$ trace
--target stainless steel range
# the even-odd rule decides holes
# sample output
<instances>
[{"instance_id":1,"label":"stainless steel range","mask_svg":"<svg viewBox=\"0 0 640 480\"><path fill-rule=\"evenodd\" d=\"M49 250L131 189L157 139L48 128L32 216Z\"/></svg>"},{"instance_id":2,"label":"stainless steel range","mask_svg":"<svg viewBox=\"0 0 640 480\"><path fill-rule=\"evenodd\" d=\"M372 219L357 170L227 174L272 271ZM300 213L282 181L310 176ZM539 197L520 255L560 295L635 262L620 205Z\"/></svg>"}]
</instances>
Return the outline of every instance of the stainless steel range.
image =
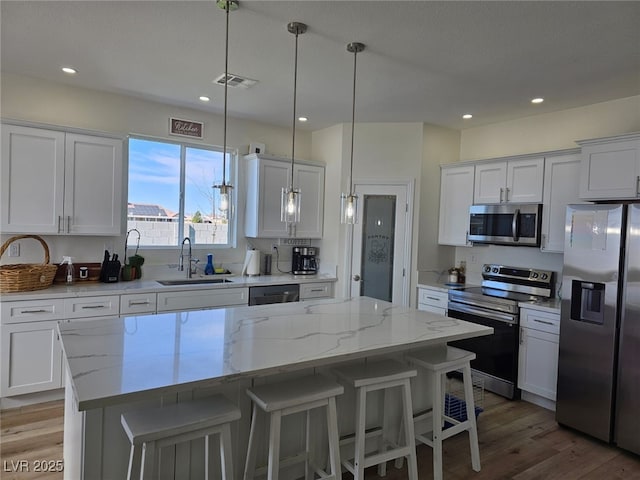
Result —
<instances>
[{"instance_id":1,"label":"stainless steel range","mask_svg":"<svg viewBox=\"0 0 640 480\"><path fill-rule=\"evenodd\" d=\"M485 264L483 270L482 287L468 287L449 291L448 316L494 328L494 335L453 342L453 345L475 353L477 357L471 364L474 374L483 379L485 388L493 392L511 399L519 398L520 392L517 386L519 336L519 303L535 303L554 296L555 273L551 271Z\"/></svg>"}]
</instances>

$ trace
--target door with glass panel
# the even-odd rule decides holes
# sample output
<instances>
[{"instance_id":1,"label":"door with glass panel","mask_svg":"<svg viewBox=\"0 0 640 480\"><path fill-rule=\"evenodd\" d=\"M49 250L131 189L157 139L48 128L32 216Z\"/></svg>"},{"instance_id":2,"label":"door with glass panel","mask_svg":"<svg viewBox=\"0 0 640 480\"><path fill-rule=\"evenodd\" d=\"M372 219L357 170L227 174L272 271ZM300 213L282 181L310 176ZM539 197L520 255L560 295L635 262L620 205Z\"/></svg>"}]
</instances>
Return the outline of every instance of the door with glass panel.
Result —
<instances>
[{"instance_id":1,"label":"door with glass panel","mask_svg":"<svg viewBox=\"0 0 640 480\"><path fill-rule=\"evenodd\" d=\"M406 240L410 240L410 235L407 231L408 225L408 185L356 185L355 190L359 197L359 218L353 229L351 296L367 296L400 304L408 304L408 278L406 274L410 256L410 247Z\"/></svg>"}]
</instances>

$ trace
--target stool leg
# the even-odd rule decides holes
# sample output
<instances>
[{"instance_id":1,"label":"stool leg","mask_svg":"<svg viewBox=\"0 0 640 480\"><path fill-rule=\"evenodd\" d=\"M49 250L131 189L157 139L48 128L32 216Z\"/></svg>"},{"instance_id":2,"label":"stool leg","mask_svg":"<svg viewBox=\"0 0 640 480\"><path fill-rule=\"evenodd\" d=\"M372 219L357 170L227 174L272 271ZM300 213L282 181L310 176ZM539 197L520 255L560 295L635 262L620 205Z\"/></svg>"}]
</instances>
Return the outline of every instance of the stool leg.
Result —
<instances>
[{"instance_id":1,"label":"stool leg","mask_svg":"<svg viewBox=\"0 0 640 480\"><path fill-rule=\"evenodd\" d=\"M405 428L405 439L406 445L411 447L411 452L407 459L407 464L409 480L418 480L417 465L417 458L415 446L415 436L413 418L413 410L411 398L411 390L409 380L406 380L402 388L403 412L403 416Z\"/></svg>"},{"instance_id":2,"label":"stool leg","mask_svg":"<svg viewBox=\"0 0 640 480\"><path fill-rule=\"evenodd\" d=\"M470 367L468 363L463 369L463 379L464 385L467 420L469 423L469 437L473 471L478 472L481 470L479 449L476 418L475 415L475 406L473 396L473 387Z\"/></svg>"},{"instance_id":3,"label":"stool leg","mask_svg":"<svg viewBox=\"0 0 640 480\"><path fill-rule=\"evenodd\" d=\"M442 433L443 421L442 417L443 413L443 397L441 376L439 372L434 372L434 377L433 385L434 389L433 400L434 398L432 424L433 422L433 458L434 480L442 480L443 476L442 469Z\"/></svg>"},{"instance_id":4,"label":"stool leg","mask_svg":"<svg viewBox=\"0 0 640 480\"><path fill-rule=\"evenodd\" d=\"M140 478L142 480L152 480L154 477L154 469L155 461L156 445L154 441L153 441L143 443L142 454L142 466Z\"/></svg>"},{"instance_id":5,"label":"stool leg","mask_svg":"<svg viewBox=\"0 0 640 480\"><path fill-rule=\"evenodd\" d=\"M311 453L314 452L315 445L313 445L313 438L314 438L311 434L312 429L311 420L311 411L307 409L306 413L305 440L305 451L306 455L305 464L305 480L313 480L313 471Z\"/></svg>"},{"instance_id":6,"label":"stool leg","mask_svg":"<svg viewBox=\"0 0 640 480\"><path fill-rule=\"evenodd\" d=\"M387 409L390 404L390 388L385 388L383 392L381 409L382 415L382 432L378 444L378 451L381 453L387 450L389 431L391 421L390 414ZM386 476L386 462L378 464L378 476L382 477Z\"/></svg>"},{"instance_id":7,"label":"stool leg","mask_svg":"<svg viewBox=\"0 0 640 480\"><path fill-rule=\"evenodd\" d=\"M131 444L130 456L129 465L128 469L127 480L139 480L141 473L141 463L142 449L141 445L137 445Z\"/></svg>"},{"instance_id":8,"label":"stool leg","mask_svg":"<svg viewBox=\"0 0 640 480\"><path fill-rule=\"evenodd\" d=\"M280 441L281 419L281 411L272 411L270 415L269 444L268 465L268 480L277 480L279 472L279 461Z\"/></svg>"},{"instance_id":9,"label":"stool leg","mask_svg":"<svg viewBox=\"0 0 640 480\"><path fill-rule=\"evenodd\" d=\"M357 389L356 410L356 426L355 439L354 476L354 480L364 480L365 437L366 421L366 387L361 387Z\"/></svg>"},{"instance_id":10,"label":"stool leg","mask_svg":"<svg viewBox=\"0 0 640 480\"><path fill-rule=\"evenodd\" d=\"M258 424L262 416L260 414L256 405L254 403L253 407L247 454L245 463L244 480L253 480L255 476L255 467L257 443L257 437L259 429L259 425Z\"/></svg>"},{"instance_id":11,"label":"stool leg","mask_svg":"<svg viewBox=\"0 0 640 480\"><path fill-rule=\"evenodd\" d=\"M232 453L231 432L230 424L228 423L222 426L222 430L219 437L220 443L220 452L222 475L222 480L234 480L234 473Z\"/></svg>"},{"instance_id":12,"label":"stool leg","mask_svg":"<svg viewBox=\"0 0 640 480\"><path fill-rule=\"evenodd\" d=\"M327 409L327 424L329 448L329 453L331 472L333 480L341 480L341 468L339 442L339 436L337 418L336 400L335 397L331 397L328 402Z\"/></svg>"}]
</instances>

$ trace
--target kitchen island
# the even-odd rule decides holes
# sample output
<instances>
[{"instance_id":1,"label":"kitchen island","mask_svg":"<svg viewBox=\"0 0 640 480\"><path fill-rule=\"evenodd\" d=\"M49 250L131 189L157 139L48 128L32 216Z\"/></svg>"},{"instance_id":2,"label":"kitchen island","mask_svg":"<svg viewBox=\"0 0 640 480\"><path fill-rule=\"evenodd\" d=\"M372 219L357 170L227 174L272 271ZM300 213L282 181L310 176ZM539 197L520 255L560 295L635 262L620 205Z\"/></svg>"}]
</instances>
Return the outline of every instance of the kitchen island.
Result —
<instances>
[{"instance_id":1,"label":"kitchen island","mask_svg":"<svg viewBox=\"0 0 640 480\"><path fill-rule=\"evenodd\" d=\"M132 408L155 406L220 393L239 404L243 414L234 433L236 462L240 472L248 433L250 404L244 390L255 381L267 381L271 378L308 373L345 361L356 361L380 355L398 355L408 350L493 333L490 328L365 297L351 299L333 299L310 302L206 310L120 318L90 322L60 323L58 327L66 361L64 458L66 479L118 479L126 477L129 445L120 425L120 413ZM189 478L202 468L202 449L182 445L161 458L163 478ZM300 432L283 432L283 443L296 443Z\"/></svg>"}]
</instances>

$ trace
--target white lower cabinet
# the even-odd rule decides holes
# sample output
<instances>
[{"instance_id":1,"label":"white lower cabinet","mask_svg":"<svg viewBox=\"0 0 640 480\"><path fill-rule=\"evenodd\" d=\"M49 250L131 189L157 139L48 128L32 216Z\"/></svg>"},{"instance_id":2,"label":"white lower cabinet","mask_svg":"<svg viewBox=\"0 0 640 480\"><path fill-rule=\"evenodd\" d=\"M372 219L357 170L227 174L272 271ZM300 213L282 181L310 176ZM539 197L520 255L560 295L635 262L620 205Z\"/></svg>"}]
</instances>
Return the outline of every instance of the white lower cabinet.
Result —
<instances>
[{"instance_id":1,"label":"white lower cabinet","mask_svg":"<svg viewBox=\"0 0 640 480\"><path fill-rule=\"evenodd\" d=\"M522 390L552 401L556 400L556 393L558 358L559 328L560 316L557 314L533 310L534 309L521 308L521 315L518 378L518 387Z\"/></svg>"},{"instance_id":2,"label":"white lower cabinet","mask_svg":"<svg viewBox=\"0 0 640 480\"><path fill-rule=\"evenodd\" d=\"M313 283L306 283L300 284L299 296L301 301L310 299L329 298L333 298L333 282L315 282Z\"/></svg>"},{"instance_id":3,"label":"white lower cabinet","mask_svg":"<svg viewBox=\"0 0 640 480\"><path fill-rule=\"evenodd\" d=\"M231 306L248 305L248 288L238 288L206 289L165 292L159 292L157 295L157 313L176 311L197 310L210 308Z\"/></svg>"},{"instance_id":4,"label":"white lower cabinet","mask_svg":"<svg viewBox=\"0 0 640 480\"><path fill-rule=\"evenodd\" d=\"M434 289L423 287L418 287L418 310L431 312L445 316L447 315L448 296L448 292L438 289Z\"/></svg>"},{"instance_id":5,"label":"white lower cabinet","mask_svg":"<svg viewBox=\"0 0 640 480\"><path fill-rule=\"evenodd\" d=\"M157 295L154 291L150 293L136 294L125 294L120 296L120 316L124 316L144 314L152 314L156 313L157 303Z\"/></svg>"}]
</instances>

